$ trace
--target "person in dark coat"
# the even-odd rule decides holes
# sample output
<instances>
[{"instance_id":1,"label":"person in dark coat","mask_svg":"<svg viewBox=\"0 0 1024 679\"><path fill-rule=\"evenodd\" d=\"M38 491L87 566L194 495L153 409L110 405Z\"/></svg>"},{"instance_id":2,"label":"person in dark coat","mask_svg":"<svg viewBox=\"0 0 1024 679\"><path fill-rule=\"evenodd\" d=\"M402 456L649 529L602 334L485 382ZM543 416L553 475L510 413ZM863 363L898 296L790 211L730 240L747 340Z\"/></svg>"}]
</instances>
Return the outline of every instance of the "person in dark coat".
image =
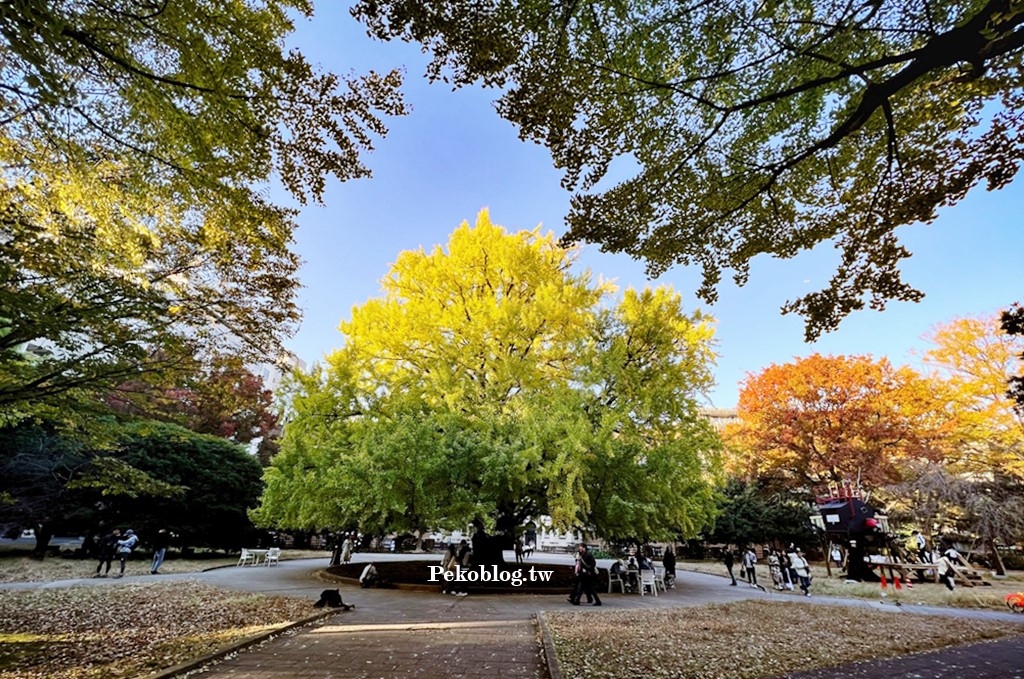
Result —
<instances>
[{"instance_id":1,"label":"person in dark coat","mask_svg":"<svg viewBox=\"0 0 1024 679\"><path fill-rule=\"evenodd\" d=\"M466 540L462 539L460 543L457 555L457 564L458 568L467 568L471 565L471 561L475 558L475 554L470 548ZM468 585L464 582L457 582L455 586L455 596L464 597L468 595Z\"/></svg>"},{"instance_id":2,"label":"person in dark coat","mask_svg":"<svg viewBox=\"0 0 1024 679\"><path fill-rule=\"evenodd\" d=\"M731 550L727 548L724 552L723 560L729 575L732 581L730 586L738 586L733 572L734 562L734 557Z\"/></svg>"},{"instance_id":3,"label":"person in dark coat","mask_svg":"<svg viewBox=\"0 0 1024 679\"><path fill-rule=\"evenodd\" d=\"M574 605L580 605L580 597L585 595L588 602L596 606L602 605L595 588L594 583L597 573L596 559L589 551L586 545L581 543L578 547L578 554L575 568L576 582L574 591L568 601Z\"/></svg>"},{"instance_id":4,"label":"person in dark coat","mask_svg":"<svg viewBox=\"0 0 1024 679\"><path fill-rule=\"evenodd\" d=\"M98 541L96 547L99 560L96 570L95 577L106 577L109 573L112 562L116 555L116 547L117 543L120 538L120 530L116 528ZM106 563L106 570L101 575L101 569Z\"/></svg>"},{"instance_id":5,"label":"person in dark coat","mask_svg":"<svg viewBox=\"0 0 1024 679\"><path fill-rule=\"evenodd\" d=\"M668 546L665 551L663 558L663 564L665 572L665 579L666 587L669 588L674 587L674 583L676 576L676 557L672 547Z\"/></svg>"},{"instance_id":6,"label":"person in dark coat","mask_svg":"<svg viewBox=\"0 0 1024 679\"><path fill-rule=\"evenodd\" d=\"M171 536L166 529L159 529L153 542L154 550L150 573L154 575L159 573L159 567L163 564L170 541Z\"/></svg>"}]
</instances>

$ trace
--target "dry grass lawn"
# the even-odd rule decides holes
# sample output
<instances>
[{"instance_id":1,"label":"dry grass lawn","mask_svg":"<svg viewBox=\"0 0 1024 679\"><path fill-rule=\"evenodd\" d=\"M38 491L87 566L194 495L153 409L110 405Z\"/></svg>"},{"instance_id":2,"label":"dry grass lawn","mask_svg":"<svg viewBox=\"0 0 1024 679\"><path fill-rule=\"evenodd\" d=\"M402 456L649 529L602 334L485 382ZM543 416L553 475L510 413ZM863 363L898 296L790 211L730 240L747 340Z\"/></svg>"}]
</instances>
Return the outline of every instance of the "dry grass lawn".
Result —
<instances>
[{"instance_id":1,"label":"dry grass lawn","mask_svg":"<svg viewBox=\"0 0 1024 679\"><path fill-rule=\"evenodd\" d=\"M96 560L58 557L48 557L42 560L33 559L23 553L3 555L0 559L0 583L17 582L38 582L86 578L93 576L97 564ZM237 563L239 557L225 557L189 559L171 557L160 567L160 572L169 574L198 572L220 566L233 565ZM147 554L132 555L126 566L125 575L141 575L148 574L151 561ZM312 558L328 558L331 553L320 550L283 550L281 560ZM115 560L112 564L110 574L116 574L119 569L119 563Z\"/></svg>"},{"instance_id":2,"label":"dry grass lawn","mask_svg":"<svg viewBox=\"0 0 1024 679\"><path fill-rule=\"evenodd\" d=\"M890 584L886 591L886 598L903 603L934 606L947 606L1007 611L1005 596L1012 592L1024 591L1024 573L1012 572L1008 580L995 580L988 578L992 586L958 587L952 593L942 584L932 582L916 583L909 589L905 587L898 591ZM849 583L835 575L830 579L824 566L812 566L813 579L811 591L814 596L833 596L849 598L882 599L882 591L879 583ZM727 569L719 562L687 561L678 563L677 569L687 570L724 576ZM798 588L791 592L773 591L771 579L767 565L757 565L758 582L771 592L782 595L803 596ZM733 570L739 582L739 565ZM740 587L748 586L740 581ZM679 576L685 579L685 572Z\"/></svg>"},{"instance_id":3,"label":"dry grass lawn","mask_svg":"<svg viewBox=\"0 0 1024 679\"><path fill-rule=\"evenodd\" d=\"M80 587L31 591L0 591L0 679L92 679L140 676L206 654L231 642L291 622L315 612L309 600L231 592L194 582L158 584Z\"/></svg>"},{"instance_id":4,"label":"dry grass lawn","mask_svg":"<svg viewBox=\"0 0 1024 679\"><path fill-rule=\"evenodd\" d=\"M964 619L953 621L943 617L782 602L748 601L692 608L544 613L554 640L558 658L564 677L593 679L632 676L648 679L673 678L746 679L839 665L855 661L936 649L949 645L991 639L1024 631L1021 625Z\"/></svg>"}]
</instances>

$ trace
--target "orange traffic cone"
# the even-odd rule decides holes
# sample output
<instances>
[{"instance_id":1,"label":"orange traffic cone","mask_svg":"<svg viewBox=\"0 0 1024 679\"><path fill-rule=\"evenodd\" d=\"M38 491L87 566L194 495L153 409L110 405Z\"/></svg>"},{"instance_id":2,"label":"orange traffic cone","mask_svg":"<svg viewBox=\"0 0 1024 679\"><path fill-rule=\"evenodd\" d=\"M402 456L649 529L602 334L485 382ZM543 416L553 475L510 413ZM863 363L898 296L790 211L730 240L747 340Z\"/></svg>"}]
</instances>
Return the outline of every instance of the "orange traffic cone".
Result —
<instances>
[{"instance_id":1,"label":"orange traffic cone","mask_svg":"<svg viewBox=\"0 0 1024 679\"><path fill-rule=\"evenodd\" d=\"M894 575L894 583L893 583L896 590L902 590L900 578L898 575Z\"/></svg>"},{"instance_id":2,"label":"orange traffic cone","mask_svg":"<svg viewBox=\"0 0 1024 679\"><path fill-rule=\"evenodd\" d=\"M881 574L881 588L884 592L887 588L887 581L884 572L882 573Z\"/></svg>"}]
</instances>

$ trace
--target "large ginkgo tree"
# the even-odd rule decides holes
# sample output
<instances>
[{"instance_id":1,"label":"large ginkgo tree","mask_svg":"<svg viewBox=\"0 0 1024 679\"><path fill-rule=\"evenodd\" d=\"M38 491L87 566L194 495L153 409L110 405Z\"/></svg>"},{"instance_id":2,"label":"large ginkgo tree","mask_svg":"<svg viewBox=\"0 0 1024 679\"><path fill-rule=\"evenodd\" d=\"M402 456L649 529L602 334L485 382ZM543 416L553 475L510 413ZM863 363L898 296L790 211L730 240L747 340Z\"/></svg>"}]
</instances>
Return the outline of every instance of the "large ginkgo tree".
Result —
<instances>
[{"instance_id":1,"label":"large ginkgo tree","mask_svg":"<svg viewBox=\"0 0 1024 679\"><path fill-rule=\"evenodd\" d=\"M452 234L447 247L403 252L382 282L382 295L354 309L342 326L345 345L297 382L280 451L266 473L266 491L255 517L262 523L293 528L356 526L374 532L463 527L477 517L509 537L526 518L550 513L557 526L589 529L608 537L693 535L710 521L714 506L711 489L717 467L718 438L698 412L697 401L712 384L712 320L698 312L684 313L679 296L667 288L626 292L617 303L609 303L612 287L574 269L573 253L537 231L510 233L492 223L484 211L473 228L465 223Z\"/></svg>"}]
</instances>

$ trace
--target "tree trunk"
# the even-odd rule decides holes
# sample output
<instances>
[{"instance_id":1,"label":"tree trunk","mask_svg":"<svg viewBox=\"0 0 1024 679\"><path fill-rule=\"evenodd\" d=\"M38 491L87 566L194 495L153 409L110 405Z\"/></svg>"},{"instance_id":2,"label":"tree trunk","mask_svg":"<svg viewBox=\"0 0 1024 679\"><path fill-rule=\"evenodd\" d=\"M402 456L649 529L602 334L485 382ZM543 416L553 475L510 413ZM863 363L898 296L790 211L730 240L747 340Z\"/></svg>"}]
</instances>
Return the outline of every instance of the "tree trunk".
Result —
<instances>
[{"instance_id":1,"label":"tree trunk","mask_svg":"<svg viewBox=\"0 0 1024 679\"><path fill-rule=\"evenodd\" d=\"M35 535L36 543L32 555L33 558L40 559L44 558L50 542L53 536L53 528L51 524L46 523L35 526Z\"/></svg>"},{"instance_id":2,"label":"tree trunk","mask_svg":"<svg viewBox=\"0 0 1024 679\"><path fill-rule=\"evenodd\" d=\"M989 538L985 541L992 555L992 560L996 575L1006 575L1005 567L995 544L994 539Z\"/></svg>"}]
</instances>

